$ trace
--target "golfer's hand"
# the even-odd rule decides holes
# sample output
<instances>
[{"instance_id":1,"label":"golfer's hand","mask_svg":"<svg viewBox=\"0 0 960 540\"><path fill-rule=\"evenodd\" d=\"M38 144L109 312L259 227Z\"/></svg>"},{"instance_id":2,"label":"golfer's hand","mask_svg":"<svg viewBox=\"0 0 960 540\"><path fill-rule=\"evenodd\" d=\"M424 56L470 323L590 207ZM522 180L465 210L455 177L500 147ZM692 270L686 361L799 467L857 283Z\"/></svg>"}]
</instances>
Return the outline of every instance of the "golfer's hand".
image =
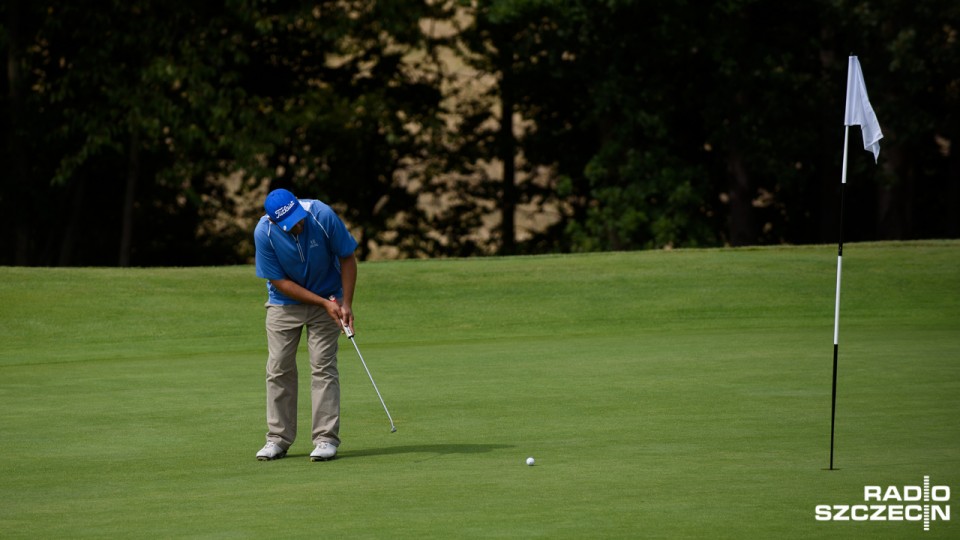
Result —
<instances>
[{"instance_id":1,"label":"golfer's hand","mask_svg":"<svg viewBox=\"0 0 960 540\"><path fill-rule=\"evenodd\" d=\"M341 308L335 298L331 297L325 302L323 307L325 308L329 316L340 326L342 318L342 312Z\"/></svg>"},{"instance_id":2,"label":"golfer's hand","mask_svg":"<svg viewBox=\"0 0 960 540\"><path fill-rule=\"evenodd\" d=\"M354 328L354 317L351 306L345 305L340 306L341 318L342 323L349 327L351 335L355 333Z\"/></svg>"}]
</instances>

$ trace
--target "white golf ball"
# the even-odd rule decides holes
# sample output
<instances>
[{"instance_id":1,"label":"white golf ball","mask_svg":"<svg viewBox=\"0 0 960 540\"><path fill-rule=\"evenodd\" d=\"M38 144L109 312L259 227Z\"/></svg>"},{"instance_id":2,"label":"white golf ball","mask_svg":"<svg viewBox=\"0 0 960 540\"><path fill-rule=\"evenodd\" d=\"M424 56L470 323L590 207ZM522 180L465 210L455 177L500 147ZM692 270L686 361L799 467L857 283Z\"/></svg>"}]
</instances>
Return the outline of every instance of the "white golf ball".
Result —
<instances>
[{"instance_id":1,"label":"white golf ball","mask_svg":"<svg viewBox=\"0 0 960 540\"><path fill-rule=\"evenodd\" d=\"M535 463L535 459L532 457L528 457L526 460L526 464L529 466L533 466Z\"/></svg>"}]
</instances>

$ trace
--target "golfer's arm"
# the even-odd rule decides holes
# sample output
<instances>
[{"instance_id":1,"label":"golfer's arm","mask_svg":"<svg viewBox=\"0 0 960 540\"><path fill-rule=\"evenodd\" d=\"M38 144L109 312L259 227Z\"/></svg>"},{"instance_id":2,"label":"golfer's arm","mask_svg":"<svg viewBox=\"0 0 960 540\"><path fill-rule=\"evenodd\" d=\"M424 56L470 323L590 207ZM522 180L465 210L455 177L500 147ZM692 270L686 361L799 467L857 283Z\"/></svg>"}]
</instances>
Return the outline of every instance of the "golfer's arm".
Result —
<instances>
[{"instance_id":1,"label":"golfer's arm","mask_svg":"<svg viewBox=\"0 0 960 540\"><path fill-rule=\"evenodd\" d=\"M278 280L270 280L276 289L286 296L301 303L315 305L326 308L330 301L314 293L291 280L287 279L280 279Z\"/></svg>"},{"instance_id":2,"label":"golfer's arm","mask_svg":"<svg viewBox=\"0 0 960 540\"><path fill-rule=\"evenodd\" d=\"M348 307L352 308L352 304L355 288L357 276L357 264L355 256L352 254L347 257L340 258L341 268L341 277L344 294L343 295L343 303Z\"/></svg>"}]
</instances>

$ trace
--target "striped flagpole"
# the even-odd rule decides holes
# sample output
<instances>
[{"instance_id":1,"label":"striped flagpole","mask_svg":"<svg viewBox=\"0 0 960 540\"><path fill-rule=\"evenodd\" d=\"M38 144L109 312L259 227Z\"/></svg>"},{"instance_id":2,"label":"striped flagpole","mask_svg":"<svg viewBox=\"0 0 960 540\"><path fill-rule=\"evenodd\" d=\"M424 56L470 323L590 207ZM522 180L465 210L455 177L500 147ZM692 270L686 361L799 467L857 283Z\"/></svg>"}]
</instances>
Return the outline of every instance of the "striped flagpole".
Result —
<instances>
[{"instance_id":1,"label":"striped flagpole","mask_svg":"<svg viewBox=\"0 0 960 540\"><path fill-rule=\"evenodd\" d=\"M838 250L837 267L837 277L835 303L835 316L833 350L833 369L830 448L830 470L834 470L834 453L836 408L838 360L840 297L842 266L843 236L843 221L844 193L847 175L847 161L849 126L845 126L840 203L840 216Z\"/></svg>"},{"instance_id":2,"label":"striped flagpole","mask_svg":"<svg viewBox=\"0 0 960 540\"><path fill-rule=\"evenodd\" d=\"M849 129L851 125L860 125L863 137L865 150L872 152L876 163L879 155L879 142L883 137L875 112L870 104L858 58L852 52L848 60L847 87L844 120L845 128L840 201L840 216L834 335L833 378L831 418L830 470L834 470L834 452L838 359L840 294L843 242L843 227L844 191L847 180Z\"/></svg>"}]
</instances>

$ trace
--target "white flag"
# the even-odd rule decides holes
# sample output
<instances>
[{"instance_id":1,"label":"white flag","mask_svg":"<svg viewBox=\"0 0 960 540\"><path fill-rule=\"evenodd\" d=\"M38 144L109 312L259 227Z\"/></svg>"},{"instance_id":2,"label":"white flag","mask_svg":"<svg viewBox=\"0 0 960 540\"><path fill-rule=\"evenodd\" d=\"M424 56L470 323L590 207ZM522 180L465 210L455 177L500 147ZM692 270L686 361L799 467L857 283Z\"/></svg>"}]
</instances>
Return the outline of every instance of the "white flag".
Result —
<instances>
[{"instance_id":1,"label":"white flag","mask_svg":"<svg viewBox=\"0 0 960 540\"><path fill-rule=\"evenodd\" d=\"M849 57L846 97L845 119L844 124L848 126L857 125L861 126L865 150L870 151L874 154L876 163L879 153L879 142L883 136L875 113L869 101L859 61L855 55Z\"/></svg>"}]
</instances>

